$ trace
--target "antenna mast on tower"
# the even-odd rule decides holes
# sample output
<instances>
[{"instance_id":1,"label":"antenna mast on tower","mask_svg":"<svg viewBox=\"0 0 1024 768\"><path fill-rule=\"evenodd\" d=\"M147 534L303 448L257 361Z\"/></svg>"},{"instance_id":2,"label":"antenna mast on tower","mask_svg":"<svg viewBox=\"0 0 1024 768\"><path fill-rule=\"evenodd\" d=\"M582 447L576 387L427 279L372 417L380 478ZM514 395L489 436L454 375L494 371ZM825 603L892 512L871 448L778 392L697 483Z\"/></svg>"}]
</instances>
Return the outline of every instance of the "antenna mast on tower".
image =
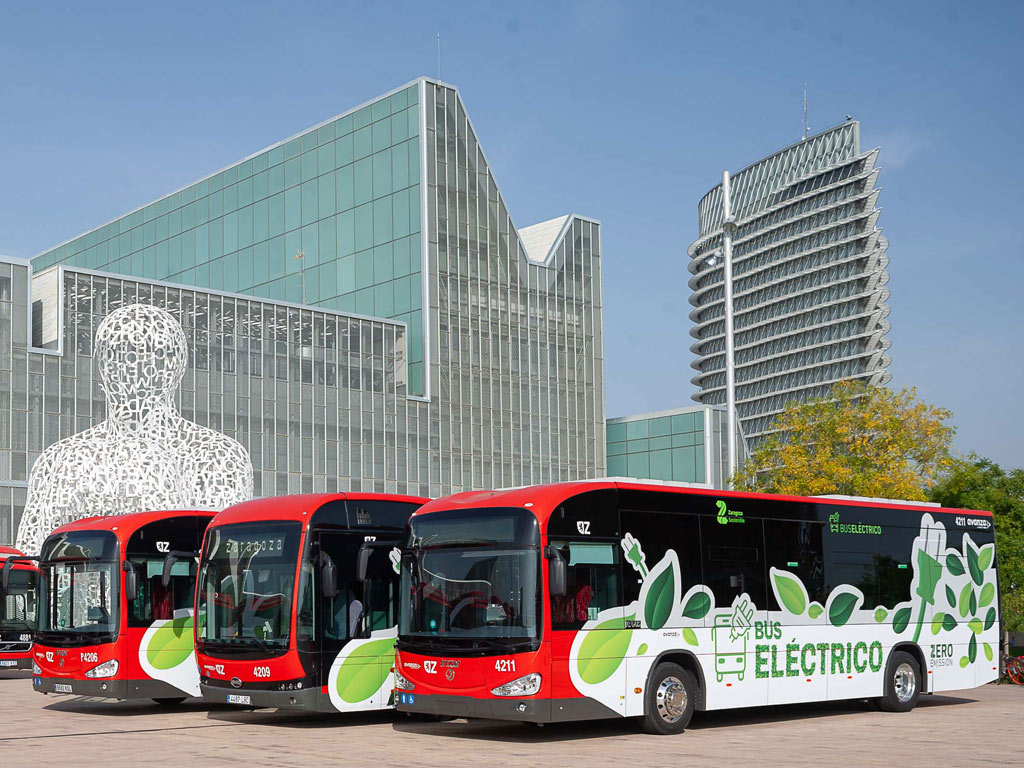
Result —
<instances>
[{"instance_id":1,"label":"antenna mast on tower","mask_svg":"<svg viewBox=\"0 0 1024 768\"><path fill-rule=\"evenodd\" d=\"M808 110L807 87L805 82L803 92L803 132L802 139L806 139L809 131L808 118Z\"/></svg>"}]
</instances>

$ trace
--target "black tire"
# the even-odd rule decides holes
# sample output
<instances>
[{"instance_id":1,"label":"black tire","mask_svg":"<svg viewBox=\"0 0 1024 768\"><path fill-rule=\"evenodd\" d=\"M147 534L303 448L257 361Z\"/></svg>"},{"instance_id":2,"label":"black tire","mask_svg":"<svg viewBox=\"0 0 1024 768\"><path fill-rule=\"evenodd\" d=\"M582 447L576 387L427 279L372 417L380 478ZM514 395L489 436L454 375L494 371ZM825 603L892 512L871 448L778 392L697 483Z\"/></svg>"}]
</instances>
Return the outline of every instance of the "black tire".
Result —
<instances>
[{"instance_id":1,"label":"black tire","mask_svg":"<svg viewBox=\"0 0 1024 768\"><path fill-rule=\"evenodd\" d=\"M698 684L693 674L676 663L662 663L657 666L650 675L645 696L645 713L640 723L645 732L656 735L673 735L682 733L688 725L693 714L698 694Z\"/></svg>"},{"instance_id":2,"label":"black tire","mask_svg":"<svg viewBox=\"0 0 1024 768\"><path fill-rule=\"evenodd\" d=\"M185 701L187 697L161 697L152 699L155 703L161 706L175 706L179 705Z\"/></svg>"},{"instance_id":3,"label":"black tire","mask_svg":"<svg viewBox=\"0 0 1024 768\"><path fill-rule=\"evenodd\" d=\"M920 696L923 682L919 663L915 657L904 651L894 651L889 659L884 676L883 695L876 700L879 709L889 712L906 712L912 710L916 705Z\"/></svg>"}]
</instances>

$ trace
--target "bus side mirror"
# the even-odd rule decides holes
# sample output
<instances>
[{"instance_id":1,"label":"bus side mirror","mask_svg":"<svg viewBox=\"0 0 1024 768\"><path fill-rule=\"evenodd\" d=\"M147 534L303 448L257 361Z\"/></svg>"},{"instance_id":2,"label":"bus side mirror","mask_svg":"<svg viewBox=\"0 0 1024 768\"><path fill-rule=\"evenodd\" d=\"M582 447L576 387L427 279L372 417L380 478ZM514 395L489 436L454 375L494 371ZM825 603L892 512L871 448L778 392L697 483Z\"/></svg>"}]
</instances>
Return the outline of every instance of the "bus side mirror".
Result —
<instances>
[{"instance_id":1,"label":"bus side mirror","mask_svg":"<svg viewBox=\"0 0 1024 768\"><path fill-rule=\"evenodd\" d=\"M551 595L556 596L566 595L567 569L566 562L557 548L549 544L546 550L546 556L549 560L549 591Z\"/></svg>"},{"instance_id":2,"label":"bus side mirror","mask_svg":"<svg viewBox=\"0 0 1024 768\"><path fill-rule=\"evenodd\" d=\"M161 583L164 588L169 587L172 576L173 565L178 560L185 560L198 557L199 553L195 552L171 551L164 557L163 568L161 578Z\"/></svg>"},{"instance_id":3,"label":"bus side mirror","mask_svg":"<svg viewBox=\"0 0 1024 768\"><path fill-rule=\"evenodd\" d=\"M331 557L327 553L321 552L321 590L324 597L329 599L337 596L338 592L338 578L336 565Z\"/></svg>"},{"instance_id":4,"label":"bus side mirror","mask_svg":"<svg viewBox=\"0 0 1024 768\"><path fill-rule=\"evenodd\" d=\"M365 582L367 577L369 561L371 550L365 541L358 550L356 568L356 579L360 582Z\"/></svg>"},{"instance_id":5,"label":"bus side mirror","mask_svg":"<svg viewBox=\"0 0 1024 768\"><path fill-rule=\"evenodd\" d=\"M137 571L134 566L130 561L125 560L123 563L123 570L125 573L125 598L127 602L131 602L137 599L138 595L138 578Z\"/></svg>"},{"instance_id":6,"label":"bus side mirror","mask_svg":"<svg viewBox=\"0 0 1024 768\"><path fill-rule=\"evenodd\" d=\"M14 563L13 558L9 557L3 562L2 577L2 586L5 593L7 591L9 584L9 575Z\"/></svg>"}]
</instances>

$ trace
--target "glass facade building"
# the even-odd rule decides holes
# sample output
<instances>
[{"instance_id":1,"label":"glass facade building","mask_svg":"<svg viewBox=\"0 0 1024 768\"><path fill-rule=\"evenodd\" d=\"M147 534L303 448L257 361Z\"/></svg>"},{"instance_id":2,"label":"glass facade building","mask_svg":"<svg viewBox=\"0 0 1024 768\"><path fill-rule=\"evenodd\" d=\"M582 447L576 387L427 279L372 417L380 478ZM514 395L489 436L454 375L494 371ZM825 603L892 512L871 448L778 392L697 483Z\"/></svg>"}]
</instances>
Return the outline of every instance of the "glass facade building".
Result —
<instances>
[{"instance_id":1,"label":"glass facade building","mask_svg":"<svg viewBox=\"0 0 1024 768\"><path fill-rule=\"evenodd\" d=\"M724 427L726 422L725 409L705 406L692 406L645 414L607 419L606 431L608 474L612 476L709 485L714 488L725 488L728 474Z\"/></svg>"},{"instance_id":2,"label":"glass facade building","mask_svg":"<svg viewBox=\"0 0 1024 768\"><path fill-rule=\"evenodd\" d=\"M751 448L771 429L774 418L790 402L825 395L836 381L855 378L878 386L892 379L889 372L887 242L878 225L878 150L861 151L858 122L849 120L768 156L731 176L732 211L737 227L733 236L734 314L737 415ZM725 379L724 292L722 269L722 192L720 184L707 193L698 205L699 237L688 250L694 343L696 399L701 404L720 405L726 402Z\"/></svg>"},{"instance_id":3,"label":"glass facade building","mask_svg":"<svg viewBox=\"0 0 1024 768\"><path fill-rule=\"evenodd\" d=\"M0 361L0 402L11 397L10 426L0 426L0 541L18 516L31 463L46 446L103 418L103 402L91 365L91 335L100 318L129 298L166 307L181 320L190 339L190 367L179 397L183 416L236 438L251 451L258 495L341 489L391 491L434 496L471 488L509 486L604 475L600 223L575 213L517 230L490 170L457 89L423 77L175 192L24 262L5 260L10 287L0 288L0 341L12 349L8 371Z\"/></svg>"}]
</instances>

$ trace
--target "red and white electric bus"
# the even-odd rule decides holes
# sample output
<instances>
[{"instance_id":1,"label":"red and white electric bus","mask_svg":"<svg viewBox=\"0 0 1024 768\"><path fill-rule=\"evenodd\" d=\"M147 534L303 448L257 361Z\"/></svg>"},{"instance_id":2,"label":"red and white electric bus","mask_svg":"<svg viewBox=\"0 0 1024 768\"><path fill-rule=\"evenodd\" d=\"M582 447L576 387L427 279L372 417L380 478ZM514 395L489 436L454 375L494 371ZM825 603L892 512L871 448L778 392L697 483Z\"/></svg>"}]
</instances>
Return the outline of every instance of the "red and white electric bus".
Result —
<instances>
[{"instance_id":1,"label":"red and white electric bus","mask_svg":"<svg viewBox=\"0 0 1024 768\"><path fill-rule=\"evenodd\" d=\"M196 644L202 694L208 700L257 707L295 708L320 712L357 711L391 706L394 645L397 633L398 549L408 518L427 498L369 493L334 493L265 498L238 504L219 513L208 529L204 543L196 596ZM356 564L363 550L365 581L358 580ZM369 547L386 550L369 558Z\"/></svg>"},{"instance_id":2,"label":"red and white electric bus","mask_svg":"<svg viewBox=\"0 0 1024 768\"><path fill-rule=\"evenodd\" d=\"M404 712L542 722L637 716L651 733L679 733L696 710L874 697L883 709L905 712L916 704L919 694L974 687L997 679L999 628L995 548L992 514L920 504L847 499L785 497L616 481L594 481L455 495L430 502L411 518L402 561L402 598L395 680L397 708Z\"/></svg>"},{"instance_id":3,"label":"red and white electric bus","mask_svg":"<svg viewBox=\"0 0 1024 768\"><path fill-rule=\"evenodd\" d=\"M205 528L215 513L211 511L152 511L125 515L89 517L59 527L44 541L38 563L41 574L39 624L35 638L33 688L41 693L65 693L121 699L151 698L162 704L177 703L200 693L193 641L193 605L197 555Z\"/></svg>"},{"instance_id":4,"label":"red and white electric bus","mask_svg":"<svg viewBox=\"0 0 1024 768\"><path fill-rule=\"evenodd\" d=\"M38 588L38 571L33 564L31 558L27 558L19 551L10 547L0 546L0 561L4 565L2 587L0 591L0 671L7 669L30 669L32 664L32 642L37 620Z\"/></svg>"}]
</instances>

